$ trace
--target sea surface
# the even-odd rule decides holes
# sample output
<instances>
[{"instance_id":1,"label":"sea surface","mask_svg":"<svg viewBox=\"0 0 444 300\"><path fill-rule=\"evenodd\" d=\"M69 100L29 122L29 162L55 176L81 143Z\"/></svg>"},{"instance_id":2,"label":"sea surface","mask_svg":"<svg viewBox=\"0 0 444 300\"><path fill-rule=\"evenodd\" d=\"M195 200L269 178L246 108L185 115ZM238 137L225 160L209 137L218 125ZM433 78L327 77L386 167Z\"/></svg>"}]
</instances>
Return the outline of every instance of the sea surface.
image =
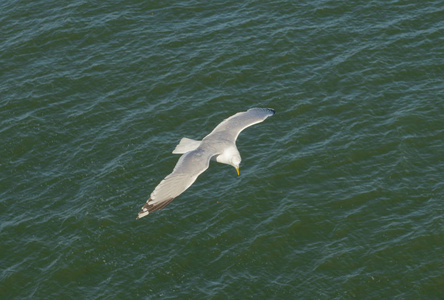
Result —
<instances>
[{"instance_id":1,"label":"sea surface","mask_svg":"<svg viewBox=\"0 0 444 300\"><path fill-rule=\"evenodd\" d=\"M2 0L0 8L0 299L19 299L444 299L444 1L420 1L318 1L96 1ZM213 162L188 190L163 209L137 221L135 217L157 184L172 171L179 157L171 153L182 137L201 139L226 117L253 107L275 108L277 114L241 133L236 143L243 158L239 177L233 167Z\"/></svg>"}]
</instances>

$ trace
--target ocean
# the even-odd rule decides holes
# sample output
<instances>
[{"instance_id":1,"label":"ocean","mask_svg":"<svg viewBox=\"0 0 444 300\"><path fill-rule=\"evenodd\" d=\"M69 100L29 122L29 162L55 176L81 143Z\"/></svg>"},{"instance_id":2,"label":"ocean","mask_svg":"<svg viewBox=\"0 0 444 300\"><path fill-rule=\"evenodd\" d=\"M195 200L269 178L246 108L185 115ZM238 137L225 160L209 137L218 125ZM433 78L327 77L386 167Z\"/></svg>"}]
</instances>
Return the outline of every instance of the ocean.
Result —
<instances>
[{"instance_id":1,"label":"ocean","mask_svg":"<svg viewBox=\"0 0 444 300\"><path fill-rule=\"evenodd\" d=\"M0 4L0 218L0 299L444 299L444 37L444 3L440 1L209 1L27 1L3 0ZM180 156L171 153L182 137L201 139L223 120L236 113L255 107L274 108L277 114L241 133L236 143L242 157L239 177L233 167L213 162L189 189L162 210L136 221L136 215L158 183L171 172Z\"/></svg>"}]
</instances>

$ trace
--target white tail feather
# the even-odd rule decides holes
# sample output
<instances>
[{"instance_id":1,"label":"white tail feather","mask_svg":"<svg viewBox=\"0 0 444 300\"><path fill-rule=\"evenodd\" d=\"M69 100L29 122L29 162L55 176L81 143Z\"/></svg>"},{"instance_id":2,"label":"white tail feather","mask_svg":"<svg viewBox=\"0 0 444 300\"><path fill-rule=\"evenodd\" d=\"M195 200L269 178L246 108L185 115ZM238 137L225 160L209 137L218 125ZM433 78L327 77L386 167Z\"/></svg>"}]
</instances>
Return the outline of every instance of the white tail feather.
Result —
<instances>
[{"instance_id":1,"label":"white tail feather","mask_svg":"<svg viewBox=\"0 0 444 300\"><path fill-rule=\"evenodd\" d=\"M173 151L172 153L175 154L183 154L190 151L197 149L201 143L201 141L199 141L191 139L185 137L183 138L182 138L180 142Z\"/></svg>"}]
</instances>

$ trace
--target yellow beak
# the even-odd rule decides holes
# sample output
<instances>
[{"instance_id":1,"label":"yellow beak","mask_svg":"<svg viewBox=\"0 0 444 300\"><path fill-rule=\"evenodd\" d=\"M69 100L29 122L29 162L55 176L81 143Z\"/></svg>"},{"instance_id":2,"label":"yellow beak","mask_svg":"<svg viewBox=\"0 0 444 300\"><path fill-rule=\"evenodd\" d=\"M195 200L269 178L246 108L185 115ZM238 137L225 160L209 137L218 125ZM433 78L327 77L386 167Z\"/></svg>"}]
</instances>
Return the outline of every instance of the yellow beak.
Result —
<instances>
[{"instance_id":1,"label":"yellow beak","mask_svg":"<svg viewBox=\"0 0 444 300\"><path fill-rule=\"evenodd\" d=\"M239 177L239 168L236 168L236 170Z\"/></svg>"}]
</instances>

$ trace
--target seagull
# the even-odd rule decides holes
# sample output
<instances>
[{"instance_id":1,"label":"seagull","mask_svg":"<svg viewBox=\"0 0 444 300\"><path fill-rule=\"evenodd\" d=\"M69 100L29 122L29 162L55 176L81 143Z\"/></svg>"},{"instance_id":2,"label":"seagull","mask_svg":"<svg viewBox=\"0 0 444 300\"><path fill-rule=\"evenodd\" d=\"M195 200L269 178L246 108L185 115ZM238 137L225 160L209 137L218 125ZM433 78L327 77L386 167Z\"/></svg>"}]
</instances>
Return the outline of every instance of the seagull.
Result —
<instances>
[{"instance_id":1,"label":"seagull","mask_svg":"<svg viewBox=\"0 0 444 300\"><path fill-rule=\"evenodd\" d=\"M223 121L209 134L199 141L183 137L172 153L175 154L182 154L172 172L161 181L154 190L138 214L137 219L144 217L153 212L162 209L191 186L200 174L204 172L209 166L210 160L216 160L217 162L230 165L234 167L239 175L239 166L241 162L241 157L235 143L240 132L246 128L255 124L263 122L266 118L275 114L275 110L268 108L252 108L244 112L239 112Z\"/></svg>"}]
</instances>

